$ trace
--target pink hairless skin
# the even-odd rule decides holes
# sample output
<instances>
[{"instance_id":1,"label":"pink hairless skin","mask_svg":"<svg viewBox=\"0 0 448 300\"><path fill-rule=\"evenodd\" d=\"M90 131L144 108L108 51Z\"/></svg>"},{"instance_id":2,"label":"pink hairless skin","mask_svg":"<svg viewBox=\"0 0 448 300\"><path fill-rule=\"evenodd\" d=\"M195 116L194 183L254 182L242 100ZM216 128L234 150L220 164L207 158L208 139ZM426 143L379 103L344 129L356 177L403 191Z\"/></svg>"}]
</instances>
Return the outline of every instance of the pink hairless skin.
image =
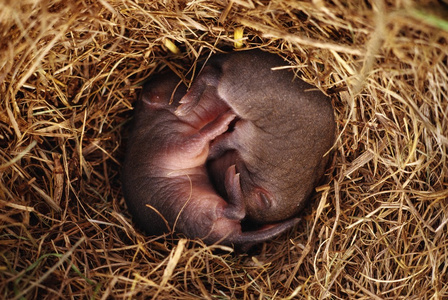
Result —
<instances>
[{"instance_id":1,"label":"pink hairless skin","mask_svg":"<svg viewBox=\"0 0 448 300\"><path fill-rule=\"evenodd\" d=\"M217 243L245 247L268 240L294 226L299 220L295 216L323 174L328 159L324 154L333 146L335 126L332 107L328 97L297 78L289 70L271 70L287 63L275 55L257 51L246 51L213 57L205 66L188 91L173 73L167 73L147 83L135 108L134 124L128 141L126 157L123 166L123 190L129 208L136 222L150 234L157 235L169 232L180 232L191 238L200 238L207 244ZM246 222L256 226L245 228Z\"/></svg>"}]
</instances>

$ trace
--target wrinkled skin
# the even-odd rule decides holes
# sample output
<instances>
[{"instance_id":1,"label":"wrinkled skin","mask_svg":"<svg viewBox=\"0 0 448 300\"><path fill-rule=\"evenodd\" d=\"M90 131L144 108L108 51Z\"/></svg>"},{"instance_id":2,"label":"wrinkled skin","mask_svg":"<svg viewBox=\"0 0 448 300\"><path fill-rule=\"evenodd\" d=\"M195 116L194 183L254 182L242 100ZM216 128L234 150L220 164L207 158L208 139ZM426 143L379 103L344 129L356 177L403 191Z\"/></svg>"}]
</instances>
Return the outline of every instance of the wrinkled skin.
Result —
<instances>
[{"instance_id":1,"label":"wrinkled skin","mask_svg":"<svg viewBox=\"0 0 448 300\"><path fill-rule=\"evenodd\" d=\"M182 116L174 114L180 98L185 95L186 89L172 72L157 78L145 85L142 95L135 108L134 123L128 142L126 156L123 166L123 191L129 209L137 223L150 234L155 235L172 232L180 232L191 238L200 238L208 244L216 243L246 247L270 239L295 225L299 219L293 219L261 227L257 230L243 232L241 222L245 217L245 209L242 202L227 201L217 193L210 180L206 165L210 143L228 130L229 124L234 120L235 115L224 102L216 101L215 96L217 92L214 87L208 87L202 90L201 97L189 111ZM224 190L230 190L239 183L239 176L232 168L228 168Z\"/></svg>"},{"instance_id":2,"label":"wrinkled skin","mask_svg":"<svg viewBox=\"0 0 448 300\"><path fill-rule=\"evenodd\" d=\"M208 165L212 180L218 183L217 190L232 203L244 207L246 218L254 223L263 224L285 220L297 214L324 173L328 158L325 154L331 148L334 141L335 125L333 110L329 98L312 86L295 77L292 71L285 70L271 70L271 68L288 65L281 58L275 55L255 50L215 56L207 62L187 93L181 100L182 105L175 111L178 116L187 116L207 97L212 93L216 103L224 102L236 116L232 129L213 140L208 160ZM226 182L225 187L218 182Z\"/></svg>"}]
</instances>

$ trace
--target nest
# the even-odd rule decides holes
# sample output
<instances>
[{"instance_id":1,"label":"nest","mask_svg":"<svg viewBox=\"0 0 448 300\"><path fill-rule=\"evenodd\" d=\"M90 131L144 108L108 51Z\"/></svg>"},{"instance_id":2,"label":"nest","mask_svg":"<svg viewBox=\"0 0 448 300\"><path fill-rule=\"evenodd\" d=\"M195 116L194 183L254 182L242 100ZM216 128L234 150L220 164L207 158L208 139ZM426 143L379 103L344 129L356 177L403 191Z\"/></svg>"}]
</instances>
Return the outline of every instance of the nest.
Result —
<instances>
[{"instance_id":1,"label":"nest","mask_svg":"<svg viewBox=\"0 0 448 300\"><path fill-rule=\"evenodd\" d=\"M341 1L236 0L232 1L141 1L119 0L89 1L3 1L0 5L0 234L0 293L6 299L60 299L78 298L101 299L349 299L446 299L448 295L448 177L447 158L448 136L448 5L446 1L357 0ZM338 132L325 182L318 187L297 228L246 253L236 253L229 247L205 245L199 240L148 237L134 227L121 193L120 168L126 143L127 125L132 115L132 104L138 96L143 81L165 68L171 68L187 81L197 61L209 55L233 48L245 49L258 48L277 53L290 61L298 76L330 95L335 109Z\"/></svg>"}]
</instances>

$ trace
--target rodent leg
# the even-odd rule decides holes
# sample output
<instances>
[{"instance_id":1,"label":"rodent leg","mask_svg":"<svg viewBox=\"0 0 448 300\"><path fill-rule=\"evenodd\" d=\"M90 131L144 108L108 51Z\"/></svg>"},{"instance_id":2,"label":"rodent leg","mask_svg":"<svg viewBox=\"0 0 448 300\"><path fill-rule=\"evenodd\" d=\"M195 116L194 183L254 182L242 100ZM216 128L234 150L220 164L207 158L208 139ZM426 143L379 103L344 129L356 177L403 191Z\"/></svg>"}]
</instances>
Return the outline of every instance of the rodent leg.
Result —
<instances>
[{"instance_id":1,"label":"rodent leg","mask_svg":"<svg viewBox=\"0 0 448 300\"><path fill-rule=\"evenodd\" d=\"M207 87L210 86L217 87L220 79L221 75L220 71L214 67L210 66L205 66L201 73L198 76L195 82L191 86L187 93L183 96L179 103L182 104L176 109L175 114L178 116L183 116L187 115L190 111L196 107L202 97L203 94Z\"/></svg>"},{"instance_id":2,"label":"rodent leg","mask_svg":"<svg viewBox=\"0 0 448 300\"><path fill-rule=\"evenodd\" d=\"M225 212L225 216L231 219L242 220L246 214L244 205L243 196L240 184L240 173L237 174L235 165L231 165L226 171L225 178L225 187L227 192L229 205Z\"/></svg>"}]
</instances>

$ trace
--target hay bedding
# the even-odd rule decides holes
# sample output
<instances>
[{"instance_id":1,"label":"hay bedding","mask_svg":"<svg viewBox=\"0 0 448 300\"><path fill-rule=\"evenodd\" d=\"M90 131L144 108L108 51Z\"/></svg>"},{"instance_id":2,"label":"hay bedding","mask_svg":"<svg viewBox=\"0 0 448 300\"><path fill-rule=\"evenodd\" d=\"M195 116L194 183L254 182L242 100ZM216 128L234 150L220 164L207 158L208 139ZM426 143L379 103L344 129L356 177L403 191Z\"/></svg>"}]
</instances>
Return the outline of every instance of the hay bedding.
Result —
<instances>
[{"instance_id":1,"label":"hay bedding","mask_svg":"<svg viewBox=\"0 0 448 300\"><path fill-rule=\"evenodd\" d=\"M293 298L322 299L447 299L448 295L448 179L447 171L448 121L448 48L447 3L443 1L308 1L168 1L24 1L0 2L0 94L0 173L0 296L5 299L60 299L77 298L114 299L154 298L159 299L289 299ZM304 220L295 231L257 247L247 254L236 254L226 247L207 247L200 242L168 238L157 241L147 237L133 227L120 191L120 168L132 106L143 80L167 66L190 80L190 67L197 59L234 46L234 33L243 29L242 48L258 47L279 53L294 63L301 76L332 96L338 123L338 138L326 184L318 188L313 204L303 214Z\"/></svg>"}]
</instances>

